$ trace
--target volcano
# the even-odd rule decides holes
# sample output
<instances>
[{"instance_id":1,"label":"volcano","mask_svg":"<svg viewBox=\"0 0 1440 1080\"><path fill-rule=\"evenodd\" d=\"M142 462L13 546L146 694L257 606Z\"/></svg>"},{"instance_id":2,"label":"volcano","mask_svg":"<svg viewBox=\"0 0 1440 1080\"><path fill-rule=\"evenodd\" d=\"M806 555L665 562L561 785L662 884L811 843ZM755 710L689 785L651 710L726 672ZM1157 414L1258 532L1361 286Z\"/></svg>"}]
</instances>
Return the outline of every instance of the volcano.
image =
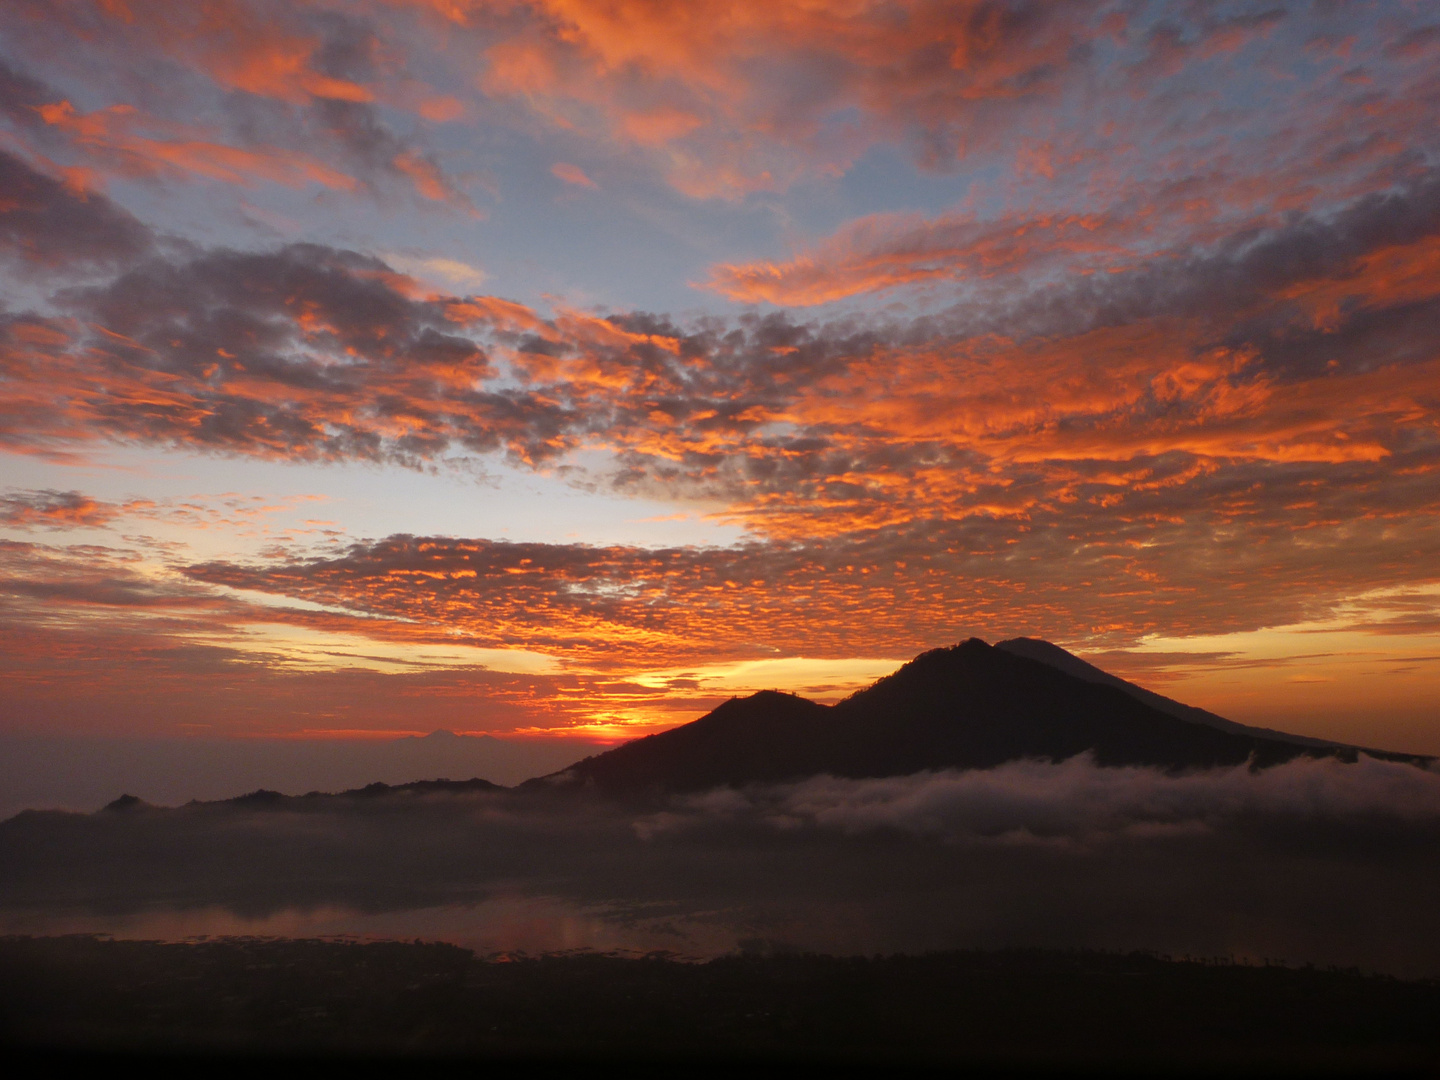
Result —
<instances>
[{"instance_id":1,"label":"volcano","mask_svg":"<svg viewBox=\"0 0 1440 1080\"><path fill-rule=\"evenodd\" d=\"M1258 770L1304 756L1357 760L1359 753L1422 765L1430 759L1339 744L1242 725L1130 684L1047 642L1022 638L992 645L975 637L958 645L926 652L871 686L832 706L772 690L732 699L692 723L630 742L523 785L530 788L586 789L617 794L665 793L796 780L819 774L855 778L906 775L927 770L991 768L1018 759L1064 760L1088 752L1101 766L1144 766L1176 771L1247 764Z\"/></svg>"}]
</instances>

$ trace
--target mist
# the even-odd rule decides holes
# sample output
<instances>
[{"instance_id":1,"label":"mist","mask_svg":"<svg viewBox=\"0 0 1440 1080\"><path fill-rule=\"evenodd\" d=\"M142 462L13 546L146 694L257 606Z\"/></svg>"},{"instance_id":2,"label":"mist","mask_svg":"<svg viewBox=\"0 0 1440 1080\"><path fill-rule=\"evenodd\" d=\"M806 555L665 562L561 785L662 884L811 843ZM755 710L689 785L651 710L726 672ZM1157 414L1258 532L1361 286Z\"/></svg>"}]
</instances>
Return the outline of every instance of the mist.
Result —
<instances>
[{"instance_id":1,"label":"mist","mask_svg":"<svg viewBox=\"0 0 1440 1080\"><path fill-rule=\"evenodd\" d=\"M924 773L880 780L813 779L795 784L714 791L646 806L531 792L428 793L397 790L381 796L258 798L166 809L135 807L92 814L25 813L0 824L0 922L8 932L99 930L157 936L243 931L420 933L494 950L530 946L662 948L685 955L712 955L738 948L795 949L847 954L1003 946L1096 947L1342 965L1411 976L1440 976L1440 775L1413 766L1377 761L1300 760L1256 773L1243 767L1176 775L1141 768L1103 769L1084 757L1060 763L1024 761L985 771Z\"/></svg>"}]
</instances>

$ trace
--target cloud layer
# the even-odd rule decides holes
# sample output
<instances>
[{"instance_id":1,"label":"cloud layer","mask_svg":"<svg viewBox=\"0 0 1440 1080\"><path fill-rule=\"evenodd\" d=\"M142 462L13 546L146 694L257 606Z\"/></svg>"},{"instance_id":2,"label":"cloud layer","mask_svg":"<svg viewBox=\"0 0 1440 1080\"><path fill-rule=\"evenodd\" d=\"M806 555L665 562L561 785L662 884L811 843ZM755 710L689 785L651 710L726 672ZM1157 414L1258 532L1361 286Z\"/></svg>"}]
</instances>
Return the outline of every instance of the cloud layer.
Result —
<instances>
[{"instance_id":1,"label":"cloud layer","mask_svg":"<svg viewBox=\"0 0 1440 1080\"><path fill-rule=\"evenodd\" d=\"M0 824L0 903L11 922L42 910L75 926L106 911L190 911L189 932L203 932L205 911L234 928L234 914L263 917L297 907L406 912L424 926L449 904L471 913L467 941L485 941L495 930L482 922L490 907L527 896L569 922L573 945L632 939L688 952L724 951L749 938L835 953L1010 945L1127 948L1337 963L1421 976L1437 972L1433 850L1440 824L1440 778L1412 767L1378 763L1295 762L1256 774L1227 770L1176 777L1139 770L1106 770L1079 759L1059 765L1020 763L997 770L855 782L822 778L781 788L715 792L641 815L605 804L498 795L419 795L239 802L80 816L31 814Z\"/></svg>"}]
</instances>

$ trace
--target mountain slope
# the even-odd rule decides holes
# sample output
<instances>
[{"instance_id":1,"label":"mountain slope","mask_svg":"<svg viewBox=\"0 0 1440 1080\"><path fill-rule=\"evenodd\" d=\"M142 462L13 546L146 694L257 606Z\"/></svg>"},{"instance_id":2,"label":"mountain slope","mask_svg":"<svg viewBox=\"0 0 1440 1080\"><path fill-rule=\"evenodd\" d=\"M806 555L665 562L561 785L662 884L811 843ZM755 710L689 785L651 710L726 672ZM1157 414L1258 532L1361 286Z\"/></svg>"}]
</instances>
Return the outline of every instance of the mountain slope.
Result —
<instances>
[{"instance_id":1,"label":"mountain slope","mask_svg":"<svg viewBox=\"0 0 1440 1080\"><path fill-rule=\"evenodd\" d=\"M1278 740L1304 746L1333 748L1343 745L1334 742L1244 725L1197 707L1184 704L1110 674L1062 648L1047 641L1022 637L999 642L995 648L1044 663L1085 681L1114 687L1162 712L1186 721L1234 733Z\"/></svg>"},{"instance_id":2,"label":"mountain slope","mask_svg":"<svg viewBox=\"0 0 1440 1080\"><path fill-rule=\"evenodd\" d=\"M594 786L606 790L697 790L730 784L779 781L824 770L810 768L819 753L822 760L835 732L831 708L797 696L763 690L746 698L733 698L692 723L628 743L521 786Z\"/></svg>"},{"instance_id":3,"label":"mountain slope","mask_svg":"<svg viewBox=\"0 0 1440 1080\"><path fill-rule=\"evenodd\" d=\"M1355 759L1357 748L1303 741L1242 728L1231 730L1176 715L1137 696L1133 688L1080 677L1049 663L973 639L954 647L926 652L889 676L832 707L769 691L729 701L696 722L627 744L523 785L532 788L591 788L616 793L696 791L715 786L786 781L823 773L854 778L903 775L924 770L986 768L1021 758L1061 760L1089 751L1105 766L1149 766L1172 770L1244 764L1266 767L1304 755Z\"/></svg>"}]
</instances>

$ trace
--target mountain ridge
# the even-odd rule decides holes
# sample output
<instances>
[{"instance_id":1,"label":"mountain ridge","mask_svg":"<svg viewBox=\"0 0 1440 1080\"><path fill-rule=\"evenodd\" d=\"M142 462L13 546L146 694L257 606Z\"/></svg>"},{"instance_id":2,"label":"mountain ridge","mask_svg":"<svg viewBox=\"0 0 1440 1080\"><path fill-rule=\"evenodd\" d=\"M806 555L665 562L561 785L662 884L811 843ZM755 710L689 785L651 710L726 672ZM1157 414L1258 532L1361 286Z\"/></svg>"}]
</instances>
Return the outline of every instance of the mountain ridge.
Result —
<instances>
[{"instance_id":1,"label":"mountain ridge","mask_svg":"<svg viewBox=\"0 0 1440 1080\"><path fill-rule=\"evenodd\" d=\"M1198 707L1185 704L1120 678L1043 639L1019 637L995 643L994 647L1044 663L1086 681L1112 686L1161 711L1187 721L1235 733L1276 739L1312 747L1345 747L1343 743L1241 724Z\"/></svg>"},{"instance_id":2,"label":"mountain ridge","mask_svg":"<svg viewBox=\"0 0 1440 1080\"><path fill-rule=\"evenodd\" d=\"M1397 754L1247 727L1132 685L1038 639L1013 639L995 646L974 637L958 645L924 652L894 672L830 707L774 690L731 699L694 722L633 741L520 785L521 789L595 789L616 794L663 793L794 780L820 774L860 779L943 769L984 769L1026 757L1061 761L1088 751L1101 766L1145 766L1174 771L1243 765L1264 768L1305 756L1356 760L1360 753L1418 764L1432 760L1419 755Z\"/></svg>"}]
</instances>

